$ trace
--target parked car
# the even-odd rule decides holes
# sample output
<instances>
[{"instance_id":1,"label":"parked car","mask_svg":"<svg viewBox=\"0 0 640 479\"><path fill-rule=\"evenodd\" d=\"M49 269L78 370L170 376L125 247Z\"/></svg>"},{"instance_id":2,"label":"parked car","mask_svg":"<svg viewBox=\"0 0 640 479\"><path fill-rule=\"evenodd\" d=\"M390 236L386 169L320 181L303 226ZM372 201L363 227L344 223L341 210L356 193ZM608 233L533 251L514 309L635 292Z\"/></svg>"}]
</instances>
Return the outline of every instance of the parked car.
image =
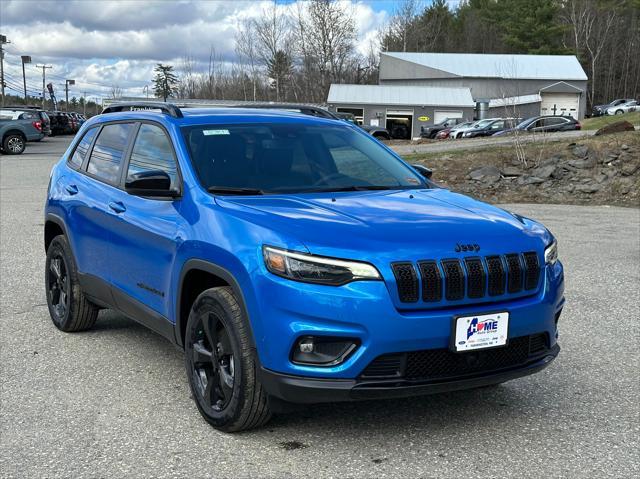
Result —
<instances>
[{"instance_id":1,"label":"parked car","mask_svg":"<svg viewBox=\"0 0 640 479\"><path fill-rule=\"evenodd\" d=\"M69 122L69 118L64 112L56 111L47 112L51 122L51 136L66 134L71 132L72 130L71 126Z\"/></svg>"},{"instance_id":2,"label":"parked car","mask_svg":"<svg viewBox=\"0 0 640 479\"><path fill-rule=\"evenodd\" d=\"M214 108L183 110L170 103L113 104L86 123L52 171L47 194L44 229L46 302L54 326L65 332L91 329L101 308L113 308L158 332L185 351L185 368L192 397L204 419L218 429L229 432L259 427L288 404L393 398L493 385L540 371L559 354L557 325L565 302L563 270L554 236L540 223L434 185L425 166L413 166L350 123L281 112Z\"/></svg>"},{"instance_id":3,"label":"parked car","mask_svg":"<svg viewBox=\"0 0 640 479\"><path fill-rule=\"evenodd\" d=\"M44 136L38 121L28 115L20 114L4 110L0 110L0 150L3 154L14 155L22 154L26 147L27 141L37 141Z\"/></svg>"},{"instance_id":4,"label":"parked car","mask_svg":"<svg viewBox=\"0 0 640 479\"><path fill-rule=\"evenodd\" d=\"M431 126L421 126L421 131L420 136L423 138L428 138L432 139L436 138L436 134L440 131L447 128L451 128L459 124L465 123L464 119L458 118L449 119L451 118L446 118L438 123Z\"/></svg>"},{"instance_id":5,"label":"parked car","mask_svg":"<svg viewBox=\"0 0 640 479\"><path fill-rule=\"evenodd\" d=\"M46 114L48 113L39 107L19 105L12 105L10 106L6 106L2 109L9 110L20 111L35 112L38 116L40 120L41 124L42 131L46 137L51 135L50 117Z\"/></svg>"},{"instance_id":6,"label":"parked car","mask_svg":"<svg viewBox=\"0 0 640 479\"><path fill-rule=\"evenodd\" d=\"M627 102L611 107L606 110L606 115L618 115L635 111L639 109L639 102L635 100L632 100Z\"/></svg>"},{"instance_id":7,"label":"parked car","mask_svg":"<svg viewBox=\"0 0 640 479\"><path fill-rule=\"evenodd\" d=\"M518 131L534 133L537 132L553 132L577 130L581 130L581 123L570 116L539 116L524 120L519 124L513 128L508 129L495 133L496 136L511 134Z\"/></svg>"},{"instance_id":8,"label":"parked car","mask_svg":"<svg viewBox=\"0 0 640 479\"><path fill-rule=\"evenodd\" d=\"M609 108L612 108L634 100L632 99L617 99L607 104L601 105L597 105L592 108L592 116L596 117L606 115Z\"/></svg>"},{"instance_id":9,"label":"parked car","mask_svg":"<svg viewBox=\"0 0 640 479\"><path fill-rule=\"evenodd\" d=\"M457 139L462 137L462 133L467 130L472 128L480 122L478 121L469 121L467 122L461 123L450 128L449 134L448 138L453 139Z\"/></svg>"},{"instance_id":10,"label":"parked car","mask_svg":"<svg viewBox=\"0 0 640 479\"><path fill-rule=\"evenodd\" d=\"M450 134L451 128L446 128L436 133L435 139L448 139Z\"/></svg>"},{"instance_id":11,"label":"parked car","mask_svg":"<svg viewBox=\"0 0 640 479\"><path fill-rule=\"evenodd\" d=\"M37 112L1 109L0 112L0 119L2 122L2 127L0 139L0 146L5 154L21 154L24 150L26 142L39 141L45 136L43 132L40 117Z\"/></svg>"},{"instance_id":12,"label":"parked car","mask_svg":"<svg viewBox=\"0 0 640 479\"><path fill-rule=\"evenodd\" d=\"M462 135L463 138L470 138L491 136L503 130L512 128L522 121L522 119L510 118L498 118L479 122L473 127L464 131Z\"/></svg>"},{"instance_id":13,"label":"parked car","mask_svg":"<svg viewBox=\"0 0 640 479\"><path fill-rule=\"evenodd\" d=\"M69 114L73 119L75 123L75 132L77 132L82 125L86 120L86 119L82 114L74 112L70 112Z\"/></svg>"}]
</instances>

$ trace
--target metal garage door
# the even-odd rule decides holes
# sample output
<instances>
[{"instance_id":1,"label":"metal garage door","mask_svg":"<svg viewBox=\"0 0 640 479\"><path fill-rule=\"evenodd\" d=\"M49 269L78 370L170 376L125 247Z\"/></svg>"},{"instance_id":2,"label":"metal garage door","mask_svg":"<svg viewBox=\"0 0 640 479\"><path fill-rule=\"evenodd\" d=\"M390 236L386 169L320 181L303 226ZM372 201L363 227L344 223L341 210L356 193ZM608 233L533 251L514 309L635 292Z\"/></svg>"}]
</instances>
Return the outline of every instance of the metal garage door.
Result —
<instances>
[{"instance_id":1,"label":"metal garage door","mask_svg":"<svg viewBox=\"0 0 640 479\"><path fill-rule=\"evenodd\" d=\"M463 113L464 112L460 111L434 110L434 124L440 123L447 118L451 119L458 118L463 118Z\"/></svg>"},{"instance_id":2,"label":"metal garage door","mask_svg":"<svg viewBox=\"0 0 640 479\"><path fill-rule=\"evenodd\" d=\"M578 120L580 94L570 93L543 93L541 95L542 100L541 105L541 115L569 115Z\"/></svg>"}]
</instances>

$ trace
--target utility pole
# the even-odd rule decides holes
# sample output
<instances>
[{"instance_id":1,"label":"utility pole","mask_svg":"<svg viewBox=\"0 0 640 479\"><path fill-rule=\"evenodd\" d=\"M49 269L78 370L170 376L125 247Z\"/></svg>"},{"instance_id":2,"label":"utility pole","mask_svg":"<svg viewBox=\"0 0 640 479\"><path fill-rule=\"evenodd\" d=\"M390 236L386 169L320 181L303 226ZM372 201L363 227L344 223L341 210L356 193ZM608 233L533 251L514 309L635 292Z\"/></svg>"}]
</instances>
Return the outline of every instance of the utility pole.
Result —
<instances>
[{"instance_id":1,"label":"utility pole","mask_svg":"<svg viewBox=\"0 0 640 479\"><path fill-rule=\"evenodd\" d=\"M69 85L75 85L75 80L71 80L67 79L65 81L65 111L68 111L68 95Z\"/></svg>"},{"instance_id":2,"label":"utility pole","mask_svg":"<svg viewBox=\"0 0 640 479\"><path fill-rule=\"evenodd\" d=\"M83 116L87 117L86 116L86 111L87 95L86 97L87 93L86 91L84 92L83 93Z\"/></svg>"},{"instance_id":3,"label":"utility pole","mask_svg":"<svg viewBox=\"0 0 640 479\"><path fill-rule=\"evenodd\" d=\"M5 86L4 75L3 64L4 56L3 45L11 42L7 40L5 35L0 35L0 83L1 87L2 97L0 101L0 106L4 107L5 97Z\"/></svg>"},{"instance_id":4,"label":"utility pole","mask_svg":"<svg viewBox=\"0 0 640 479\"><path fill-rule=\"evenodd\" d=\"M44 64L42 65L36 65L37 68L42 68L42 109L45 110L45 100L46 90L45 73L46 69L54 68L52 67L54 66L49 66Z\"/></svg>"},{"instance_id":5,"label":"utility pole","mask_svg":"<svg viewBox=\"0 0 640 479\"><path fill-rule=\"evenodd\" d=\"M23 78L24 92L24 99L25 105L26 105L28 101L26 84L25 63L31 63L31 57L27 55L23 55L22 57L21 55L22 65Z\"/></svg>"}]
</instances>

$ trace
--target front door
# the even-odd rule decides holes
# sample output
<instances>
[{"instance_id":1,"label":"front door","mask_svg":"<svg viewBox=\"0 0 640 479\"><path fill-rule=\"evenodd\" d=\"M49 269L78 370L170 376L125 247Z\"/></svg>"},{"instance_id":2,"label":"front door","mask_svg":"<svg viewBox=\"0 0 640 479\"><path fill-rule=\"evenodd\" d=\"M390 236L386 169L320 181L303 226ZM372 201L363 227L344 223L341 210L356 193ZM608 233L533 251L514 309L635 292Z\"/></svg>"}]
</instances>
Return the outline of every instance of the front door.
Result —
<instances>
[{"instance_id":1,"label":"front door","mask_svg":"<svg viewBox=\"0 0 640 479\"><path fill-rule=\"evenodd\" d=\"M115 298L119 308L125 312L136 314L136 308L149 309L166 318L172 318L171 274L177 249L177 233L182 223L180 212L181 202L180 198L157 198L137 196L127 193L125 189L120 189L112 199L123 207L114 224L111 233L111 275ZM145 171L158 170L166 171L172 181L172 188L181 188L174 148L169 137L163 128L157 124L149 122L140 123L133 145L128 163L125 163L125 183L131 175Z\"/></svg>"}]
</instances>

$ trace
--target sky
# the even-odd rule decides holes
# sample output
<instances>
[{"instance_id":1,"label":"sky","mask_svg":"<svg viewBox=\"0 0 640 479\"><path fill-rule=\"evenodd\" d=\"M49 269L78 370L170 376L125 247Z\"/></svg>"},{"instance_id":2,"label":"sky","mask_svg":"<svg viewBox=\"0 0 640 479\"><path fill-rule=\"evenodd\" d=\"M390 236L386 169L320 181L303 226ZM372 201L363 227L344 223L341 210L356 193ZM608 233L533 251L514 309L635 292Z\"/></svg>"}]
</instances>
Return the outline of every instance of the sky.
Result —
<instances>
[{"instance_id":1,"label":"sky","mask_svg":"<svg viewBox=\"0 0 640 479\"><path fill-rule=\"evenodd\" d=\"M70 87L69 96L108 97L113 86L117 85L126 96L142 96L145 86L151 87L152 71L157 62L172 64L178 68L182 58L188 55L199 62L208 62L211 46L223 61L230 62L237 60L234 48L234 37L238 24L245 19L258 17L270 1L174 0L102 0L0 0L0 31L11 43L4 45L5 57L4 66L8 93L22 94L22 74L21 55L30 55L33 63L25 65L28 93L38 96L42 90L42 69L36 66L46 64L54 67L46 70L47 83L52 82L58 99L64 98L64 79L75 79L76 85ZM357 30L357 49L364 53L398 6L397 0L338 0L344 7L353 9ZM295 8L296 0L278 0L279 9ZM450 0L454 6L460 0Z\"/></svg>"}]
</instances>

